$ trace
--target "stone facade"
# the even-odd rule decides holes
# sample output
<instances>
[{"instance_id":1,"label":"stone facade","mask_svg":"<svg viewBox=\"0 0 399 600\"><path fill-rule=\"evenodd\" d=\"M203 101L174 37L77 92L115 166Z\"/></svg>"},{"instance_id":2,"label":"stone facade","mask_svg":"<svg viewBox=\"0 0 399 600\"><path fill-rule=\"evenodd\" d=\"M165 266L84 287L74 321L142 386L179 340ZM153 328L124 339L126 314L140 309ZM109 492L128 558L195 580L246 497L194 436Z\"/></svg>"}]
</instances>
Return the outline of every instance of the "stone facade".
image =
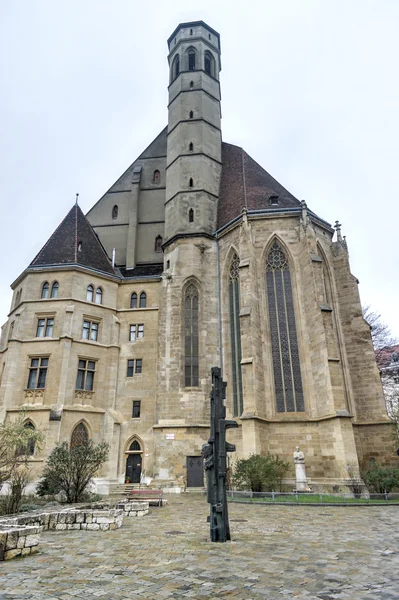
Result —
<instances>
[{"instance_id":1,"label":"stone facade","mask_svg":"<svg viewBox=\"0 0 399 600\"><path fill-rule=\"evenodd\" d=\"M220 35L202 22L180 24L168 41L170 78L168 125L85 216L76 205L31 264L12 285L14 296L8 320L2 329L0 375L0 418L12 419L23 406L31 425L46 432L46 444L41 454L34 452L30 458L38 476L44 461L56 443L69 440L80 422L91 439L110 443L110 456L97 479L97 490L105 493L116 483L155 479L158 486L194 485L186 466L199 456L209 434L210 367L220 364L228 384L226 404L229 418L236 418L240 428L228 433L237 450L234 459L254 453L274 453L290 461L298 444L306 455L307 475L312 484L334 485L347 476L346 467L373 458L387 464L396 460L368 325L363 320L356 279L350 272L348 246L338 223L334 229L278 183L240 148L221 141L220 83ZM284 259L280 293L276 276L266 281L273 247ZM45 385L33 385L29 376L34 360L47 359ZM53 323L49 336L38 327L40 322ZM232 284L232 262L238 266ZM87 383L94 372L94 384Z\"/></svg>"}]
</instances>

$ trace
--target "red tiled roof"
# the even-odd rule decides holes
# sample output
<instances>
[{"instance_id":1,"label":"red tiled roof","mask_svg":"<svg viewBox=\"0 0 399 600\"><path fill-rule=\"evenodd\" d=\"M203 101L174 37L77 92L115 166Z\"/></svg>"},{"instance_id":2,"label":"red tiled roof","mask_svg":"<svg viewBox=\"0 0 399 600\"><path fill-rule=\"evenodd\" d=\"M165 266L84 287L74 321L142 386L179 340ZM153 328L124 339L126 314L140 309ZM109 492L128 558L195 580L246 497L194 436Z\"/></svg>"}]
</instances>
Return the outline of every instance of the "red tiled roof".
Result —
<instances>
[{"instance_id":1,"label":"red tiled roof","mask_svg":"<svg viewBox=\"0 0 399 600\"><path fill-rule=\"evenodd\" d=\"M31 263L29 267L42 266L48 266L70 264L77 264L91 268L111 274L116 274L102 244L78 205L76 204L72 208Z\"/></svg>"},{"instance_id":2,"label":"red tiled roof","mask_svg":"<svg viewBox=\"0 0 399 600\"><path fill-rule=\"evenodd\" d=\"M278 208L285 208L301 207L301 202L289 192L255 161L240 147L222 142L222 171L220 183L218 210L218 229L240 214L244 206L249 210L258 210L270 208L270 196L278 196Z\"/></svg>"}]
</instances>

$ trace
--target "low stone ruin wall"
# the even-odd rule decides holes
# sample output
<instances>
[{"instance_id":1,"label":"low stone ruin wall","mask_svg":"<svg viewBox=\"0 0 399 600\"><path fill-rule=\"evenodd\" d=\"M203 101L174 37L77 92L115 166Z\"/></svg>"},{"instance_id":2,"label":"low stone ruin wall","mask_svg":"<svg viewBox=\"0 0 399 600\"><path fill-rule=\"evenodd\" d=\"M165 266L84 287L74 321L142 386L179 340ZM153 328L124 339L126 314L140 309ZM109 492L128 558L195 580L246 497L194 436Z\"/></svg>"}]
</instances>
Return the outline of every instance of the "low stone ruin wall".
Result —
<instances>
[{"instance_id":1,"label":"low stone ruin wall","mask_svg":"<svg viewBox=\"0 0 399 600\"><path fill-rule=\"evenodd\" d=\"M149 512L149 502L121 502L114 508L104 505L99 508L94 507L90 508L66 509L60 511L24 514L0 518L0 560L7 560L19 556L24 556L37 551L40 539L40 532L44 530L99 530L106 531L118 529L122 526L124 517L141 517Z\"/></svg>"},{"instance_id":2,"label":"low stone ruin wall","mask_svg":"<svg viewBox=\"0 0 399 600\"><path fill-rule=\"evenodd\" d=\"M140 517L146 515L149 511L149 501L131 501L127 500L125 501L121 501L116 504L116 509L122 510L125 517Z\"/></svg>"},{"instance_id":3,"label":"low stone ruin wall","mask_svg":"<svg viewBox=\"0 0 399 600\"><path fill-rule=\"evenodd\" d=\"M6 528L0 527L0 560L8 560L20 556L24 556L36 552L39 544L41 527L29 526L13 526L11 525Z\"/></svg>"}]
</instances>

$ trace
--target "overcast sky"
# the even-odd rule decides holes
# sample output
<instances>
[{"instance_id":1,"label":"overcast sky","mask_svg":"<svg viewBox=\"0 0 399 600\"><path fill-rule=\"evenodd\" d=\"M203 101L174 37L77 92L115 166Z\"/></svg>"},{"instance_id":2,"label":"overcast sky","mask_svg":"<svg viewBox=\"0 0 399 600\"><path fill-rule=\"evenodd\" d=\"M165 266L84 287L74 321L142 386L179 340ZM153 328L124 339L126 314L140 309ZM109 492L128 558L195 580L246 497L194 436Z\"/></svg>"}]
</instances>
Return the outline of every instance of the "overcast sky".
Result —
<instances>
[{"instance_id":1,"label":"overcast sky","mask_svg":"<svg viewBox=\"0 0 399 600\"><path fill-rule=\"evenodd\" d=\"M167 124L167 39L179 22L202 19L221 34L222 60L222 125L224 141L243 146L248 153L299 199L305 199L312 210L331 223L339 218L349 246L352 271L359 280L362 302L373 306L399 337L398 299L399 295L398 223L399 157L399 3L395 0L321 0L203 1L65 0L0 0L0 68L1 84L0 175L1 221L0 322L6 321L11 299L10 283L25 269L73 204L78 191L82 208L86 212Z\"/></svg>"}]
</instances>

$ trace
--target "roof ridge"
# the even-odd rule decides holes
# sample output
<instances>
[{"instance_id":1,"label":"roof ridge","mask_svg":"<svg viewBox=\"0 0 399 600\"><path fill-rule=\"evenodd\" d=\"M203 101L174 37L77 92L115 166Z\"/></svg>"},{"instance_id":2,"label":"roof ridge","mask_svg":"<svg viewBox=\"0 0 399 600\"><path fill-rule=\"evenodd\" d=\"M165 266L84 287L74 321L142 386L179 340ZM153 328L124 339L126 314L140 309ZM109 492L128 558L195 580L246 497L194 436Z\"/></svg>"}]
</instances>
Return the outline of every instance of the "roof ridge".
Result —
<instances>
[{"instance_id":1,"label":"roof ridge","mask_svg":"<svg viewBox=\"0 0 399 600\"><path fill-rule=\"evenodd\" d=\"M33 264L39 256L48 246L50 241L57 232L62 226L70 214L73 209L73 206L68 212L60 223L47 240L46 242L35 256L33 260L31 261L30 265L34 265Z\"/></svg>"}]
</instances>

